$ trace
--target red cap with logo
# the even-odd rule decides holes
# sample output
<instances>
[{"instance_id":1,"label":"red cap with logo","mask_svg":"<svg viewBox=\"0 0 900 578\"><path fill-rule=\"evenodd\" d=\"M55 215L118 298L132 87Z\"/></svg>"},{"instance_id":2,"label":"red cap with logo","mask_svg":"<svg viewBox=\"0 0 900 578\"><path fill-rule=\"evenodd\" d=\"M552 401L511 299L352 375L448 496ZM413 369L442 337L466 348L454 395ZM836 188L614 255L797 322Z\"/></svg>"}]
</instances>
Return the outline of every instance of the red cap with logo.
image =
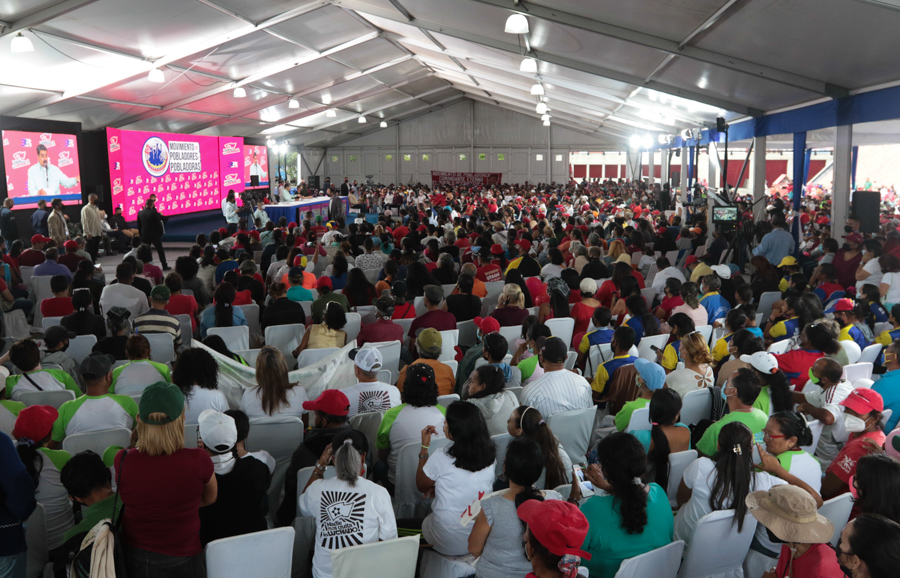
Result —
<instances>
[{"instance_id":1,"label":"red cap with logo","mask_svg":"<svg viewBox=\"0 0 900 578\"><path fill-rule=\"evenodd\" d=\"M476 326L480 329L483 335L495 332L499 332L500 328L498 320L492 317L475 317L473 321Z\"/></svg>"},{"instance_id":2,"label":"red cap with logo","mask_svg":"<svg viewBox=\"0 0 900 578\"><path fill-rule=\"evenodd\" d=\"M856 388L839 404L848 408L861 415L869 414L871 411L884 412L884 404L882 396L877 392L871 389L865 388Z\"/></svg>"},{"instance_id":3,"label":"red cap with logo","mask_svg":"<svg viewBox=\"0 0 900 578\"><path fill-rule=\"evenodd\" d=\"M322 392L316 400L303 402L303 409L314 411L319 411L330 415L341 416L346 416L349 412L349 401L346 395L339 390L333 389L329 389Z\"/></svg>"},{"instance_id":4,"label":"red cap with logo","mask_svg":"<svg viewBox=\"0 0 900 578\"><path fill-rule=\"evenodd\" d=\"M42 243L47 243L51 241L52 239L39 234L36 234L32 236L31 240L31 244Z\"/></svg>"},{"instance_id":5,"label":"red cap with logo","mask_svg":"<svg viewBox=\"0 0 900 578\"><path fill-rule=\"evenodd\" d=\"M528 500L517 509L518 517L527 524L530 532L540 544L547 548L550 552L558 556L573 555L588 560L592 559L590 554L580 549L583 544L589 528L588 521L582 512L574 505L561 500L550 500L546 501Z\"/></svg>"}]
</instances>

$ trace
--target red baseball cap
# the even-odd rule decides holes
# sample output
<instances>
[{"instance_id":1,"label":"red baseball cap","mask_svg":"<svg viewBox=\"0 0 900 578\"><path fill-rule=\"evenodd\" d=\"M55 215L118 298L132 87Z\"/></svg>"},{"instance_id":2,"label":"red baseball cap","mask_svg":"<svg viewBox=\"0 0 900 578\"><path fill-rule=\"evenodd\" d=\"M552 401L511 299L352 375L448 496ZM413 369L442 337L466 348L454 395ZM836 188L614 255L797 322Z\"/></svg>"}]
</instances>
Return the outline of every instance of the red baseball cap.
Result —
<instances>
[{"instance_id":1,"label":"red baseball cap","mask_svg":"<svg viewBox=\"0 0 900 578\"><path fill-rule=\"evenodd\" d=\"M492 317L479 317L474 317L474 323L481 331L483 335L500 331L500 325L498 320Z\"/></svg>"},{"instance_id":2,"label":"red baseball cap","mask_svg":"<svg viewBox=\"0 0 900 578\"><path fill-rule=\"evenodd\" d=\"M297 223L292 221L288 224L288 226L291 230L292 229L296 227L297 227Z\"/></svg>"},{"instance_id":3,"label":"red baseball cap","mask_svg":"<svg viewBox=\"0 0 900 578\"><path fill-rule=\"evenodd\" d=\"M303 402L303 409L314 411L320 411L329 415L342 416L347 416L349 412L349 401L346 395L339 390L333 389L327 389L320 394L318 398L312 401Z\"/></svg>"},{"instance_id":4,"label":"red baseball cap","mask_svg":"<svg viewBox=\"0 0 900 578\"><path fill-rule=\"evenodd\" d=\"M64 248L67 250L77 250L78 246L77 242L74 240L69 240L64 243Z\"/></svg>"},{"instance_id":5,"label":"red baseball cap","mask_svg":"<svg viewBox=\"0 0 900 578\"><path fill-rule=\"evenodd\" d=\"M689 255L691 256L688 256L685 262L685 266L698 262L698 258L693 255Z\"/></svg>"},{"instance_id":6,"label":"red baseball cap","mask_svg":"<svg viewBox=\"0 0 900 578\"><path fill-rule=\"evenodd\" d=\"M52 427L58 416L57 410L51 406L38 405L24 408L19 413L16 420L12 434L15 439L26 438L39 443L47 437L51 432Z\"/></svg>"},{"instance_id":7,"label":"red baseball cap","mask_svg":"<svg viewBox=\"0 0 900 578\"><path fill-rule=\"evenodd\" d=\"M882 396L877 392L871 389L865 388L856 388L839 404L848 408L861 415L864 415L872 411L884 412L884 404Z\"/></svg>"},{"instance_id":8,"label":"red baseball cap","mask_svg":"<svg viewBox=\"0 0 900 578\"><path fill-rule=\"evenodd\" d=\"M254 238L257 240L261 239L260 238L260 234L259 231L255 230L249 232L249 236Z\"/></svg>"},{"instance_id":9,"label":"red baseball cap","mask_svg":"<svg viewBox=\"0 0 900 578\"><path fill-rule=\"evenodd\" d=\"M857 244L864 244L864 239L862 235L858 233L851 233L842 237L848 241L846 242Z\"/></svg>"},{"instance_id":10,"label":"red baseball cap","mask_svg":"<svg viewBox=\"0 0 900 578\"><path fill-rule=\"evenodd\" d=\"M227 235L227 229L224 227L222 227L218 229L219 234L222 235Z\"/></svg>"},{"instance_id":11,"label":"red baseball cap","mask_svg":"<svg viewBox=\"0 0 900 578\"><path fill-rule=\"evenodd\" d=\"M423 232L427 231L427 227L425 225L421 225L417 228L417 232Z\"/></svg>"},{"instance_id":12,"label":"red baseball cap","mask_svg":"<svg viewBox=\"0 0 900 578\"><path fill-rule=\"evenodd\" d=\"M523 239L519 239L514 242L517 246L522 247L526 252L530 251L531 247L532 247L531 243L527 240Z\"/></svg>"},{"instance_id":13,"label":"red baseball cap","mask_svg":"<svg viewBox=\"0 0 900 578\"><path fill-rule=\"evenodd\" d=\"M846 298L842 298L837 301L834 306L833 311L852 311L854 308L854 304L852 299Z\"/></svg>"},{"instance_id":14,"label":"red baseball cap","mask_svg":"<svg viewBox=\"0 0 900 578\"><path fill-rule=\"evenodd\" d=\"M51 241L52 239L39 234L36 234L32 236L31 240L31 244L42 243L47 243Z\"/></svg>"},{"instance_id":15,"label":"red baseball cap","mask_svg":"<svg viewBox=\"0 0 900 578\"><path fill-rule=\"evenodd\" d=\"M500 244L493 244L490 249L490 253L496 255L500 255L504 253L505 252Z\"/></svg>"},{"instance_id":16,"label":"red baseball cap","mask_svg":"<svg viewBox=\"0 0 900 578\"><path fill-rule=\"evenodd\" d=\"M330 277L326 276L323 276L318 279L316 286L317 289L325 288L332 289L333 286Z\"/></svg>"},{"instance_id":17,"label":"red baseball cap","mask_svg":"<svg viewBox=\"0 0 900 578\"><path fill-rule=\"evenodd\" d=\"M519 518L527 524L530 531L537 541L555 555L560 556L571 555L578 556L586 560L591 560L591 554L579 549L583 544L589 528L588 521L582 512L574 505L562 500L550 500L546 501L528 500L516 509Z\"/></svg>"}]
</instances>

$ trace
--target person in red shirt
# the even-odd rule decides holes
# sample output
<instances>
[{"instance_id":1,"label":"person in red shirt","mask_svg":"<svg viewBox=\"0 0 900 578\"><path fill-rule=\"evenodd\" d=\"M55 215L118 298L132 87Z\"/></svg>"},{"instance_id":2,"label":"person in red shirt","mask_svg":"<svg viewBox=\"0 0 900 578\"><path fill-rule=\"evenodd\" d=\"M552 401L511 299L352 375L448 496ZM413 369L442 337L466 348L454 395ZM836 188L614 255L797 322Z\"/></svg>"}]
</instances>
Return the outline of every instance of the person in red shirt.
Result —
<instances>
[{"instance_id":1,"label":"person in red shirt","mask_svg":"<svg viewBox=\"0 0 900 578\"><path fill-rule=\"evenodd\" d=\"M844 407L844 428L849 434L849 440L827 470L822 483L822 497L826 500L850 491L850 480L856 473L856 468L859 458L872 452L872 447L883 447L886 437L880 426L884 405L882 396L872 389L856 388L839 404Z\"/></svg>"},{"instance_id":2,"label":"person in red shirt","mask_svg":"<svg viewBox=\"0 0 900 578\"><path fill-rule=\"evenodd\" d=\"M406 237L410 232L409 228L402 224L395 228L392 233L396 243L396 245L400 245L402 239Z\"/></svg>"},{"instance_id":3,"label":"person in red shirt","mask_svg":"<svg viewBox=\"0 0 900 578\"><path fill-rule=\"evenodd\" d=\"M68 279L63 275L54 275L50 280L50 287L55 297L42 299L40 306L41 315L44 317L62 317L74 313L74 309L71 298L69 295L69 286Z\"/></svg>"},{"instance_id":4,"label":"person in red shirt","mask_svg":"<svg viewBox=\"0 0 900 578\"><path fill-rule=\"evenodd\" d=\"M19 267L33 267L45 261L45 256L43 252L46 246L52 239L43 236L39 234L35 234L31 239L32 247L22 252L19 258Z\"/></svg>"},{"instance_id":5,"label":"person in red shirt","mask_svg":"<svg viewBox=\"0 0 900 578\"><path fill-rule=\"evenodd\" d=\"M387 342L396 341L403 342L403 328L398 324L392 322L392 318L395 308L394 301L389 297L381 297L375 300L374 305L376 309L376 321L373 323L367 323L361 330L357 338L357 346L361 347L367 343Z\"/></svg>"},{"instance_id":6,"label":"person in red shirt","mask_svg":"<svg viewBox=\"0 0 900 578\"><path fill-rule=\"evenodd\" d=\"M165 308L170 314L174 315L185 314L190 316L191 320L192 330L196 330L197 318L199 312L199 308L194 296L182 294L183 284L183 277L179 274L174 272L168 274L165 279L165 284L170 291L170 297L168 303Z\"/></svg>"},{"instance_id":7,"label":"person in red shirt","mask_svg":"<svg viewBox=\"0 0 900 578\"><path fill-rule=\"evenodd\" d=\"M57 262L65 266L74 273L77 269L78 263L84 259L84 257L77 255L78 245L75 240L69 240L64 243L65 253L57 258Z\"/></svg>"},{"instance_id":8,"label":"person in red shirt","mask_svg":"<svg viewBox=\"0 0 900 578\"><path fill-rule=\"evenodd\" d=\"M476 256L478 264L476 278L484 282L495 282L503 280L502 271L499 266L491 262L490 255L486 254L487 247L477 247L472 249L476 252Z\"/></svg>"},{"instance_id":9,"label":"person in red shirt","mask_svg":"<svg viewBox=\"0 0 900 578\"><path fill-rule=\"evenodd\" d=\"M411 358L408 362L417 359L416 346L416 337L420 330L427 328L432 328L441 331L457 329L456 317L451 313L440 309L444 298L442 286L436 285L425 285L424 290L424 301L427 311L413 320L408 333L409 341L409 354Z\"/></svg>"}]
</instances>

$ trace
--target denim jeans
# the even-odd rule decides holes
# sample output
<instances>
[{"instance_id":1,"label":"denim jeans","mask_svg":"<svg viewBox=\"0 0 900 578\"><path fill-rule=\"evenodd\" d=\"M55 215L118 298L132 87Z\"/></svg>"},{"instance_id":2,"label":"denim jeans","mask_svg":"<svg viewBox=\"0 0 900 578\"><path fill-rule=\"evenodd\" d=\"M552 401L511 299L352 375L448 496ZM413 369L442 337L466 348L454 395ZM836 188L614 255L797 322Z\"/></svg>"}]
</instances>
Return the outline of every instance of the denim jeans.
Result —
<instances>
[{"instance_id":1,"label":"denim jeans","mask_svg":"<svg viewBox=\"0 0 900 578\"><path fill-rule=\"evenodd\" d=\"M25 551L20 553L6 556L0 556L0 578L26 578L26 562L27 556Z\"/></svg>"},{"instance_id":2,"label":"denim jeans","mask_svg":"<svg viewBox=\"0 0 900 578\"><path fill-rule=\"evenodd\" d=\"M126 546L126 558L129 578L206 578L205 558L203 552L191 557L177 557L148 551L137 548Z\"/></svg>"}]
</instances>

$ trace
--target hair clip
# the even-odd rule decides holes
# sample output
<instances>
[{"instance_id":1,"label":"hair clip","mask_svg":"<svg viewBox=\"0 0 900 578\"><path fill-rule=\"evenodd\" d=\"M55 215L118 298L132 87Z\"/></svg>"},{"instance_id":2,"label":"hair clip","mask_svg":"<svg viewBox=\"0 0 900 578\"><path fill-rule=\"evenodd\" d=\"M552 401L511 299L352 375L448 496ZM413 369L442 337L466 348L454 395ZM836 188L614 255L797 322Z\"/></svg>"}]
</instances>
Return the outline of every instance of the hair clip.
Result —
<instances>
[{"instance_id":1,"label":"hair clip","mask_svg":"<svg viewBox=\"0 0 900 578\"><path fill-rule=\"evenodd\" d=\"M344 445L352 445L352 439L348 437L343 442Z\"/></svg>"},{"instance_id":2,"label":"hair clip","mask_svg":"<svg viewBox=\"0 0 900 578\"><path fill-rule=\"evenodd\" d=\"M742 449L740 445L738 444L736 444L733 448L733 452L738 455L742 455Z\"/></svg>"}]
</instances>

